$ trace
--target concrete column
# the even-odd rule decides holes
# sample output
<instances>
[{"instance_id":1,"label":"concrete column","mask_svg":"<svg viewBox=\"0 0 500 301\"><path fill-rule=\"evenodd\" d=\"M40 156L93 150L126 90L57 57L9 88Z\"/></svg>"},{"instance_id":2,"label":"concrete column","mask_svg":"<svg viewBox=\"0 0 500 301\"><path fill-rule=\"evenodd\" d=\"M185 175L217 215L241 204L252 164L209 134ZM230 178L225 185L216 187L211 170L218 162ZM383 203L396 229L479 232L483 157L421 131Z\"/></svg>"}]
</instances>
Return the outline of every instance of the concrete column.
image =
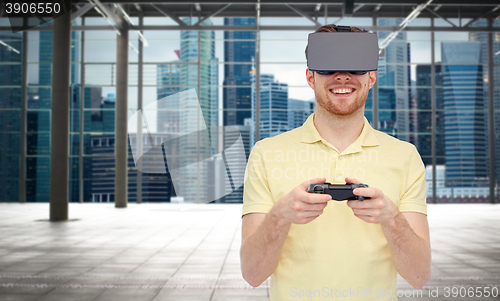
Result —
<instances>
[{"instance_id":1,"label":"concrete column","mask_svg":"<svg viewBox=\"0 0 500 301\"><path fill-rule=\"evenodd\" d=\"M115 208L123 208L127 207L127 196L128 192L127 187L127 172L128 168L127 155L127 120L128 98L128 46L129 40L128 33L128 29L122 15L118 16L124 27L117 36L117 57L116 70L117 74L116 79L116 107L115 130Z\"/></svg>"},{"instance_id":2,"label":"concrete column","mask_svg":"<svg viewBox=\"0 0 500 301\"><path fill-rule=\"evenodd\" d=\"M327 25L328 23L328 4L324 4L324 25Z\"/></svg>"},{"instance_id":3,"label":"concrete column","mask_svg":"<svg viewBox=\"0 0 500 301\"><path fill-rule=\"evenodd\" d=\"M50 191L50 220L55 221L68 220L68 197L69 187L68 183L69 169L69 122L70 94L69 90L70 84L70 58L71 36L71 13L67 13L53 20L53 53L52 76L52 99L51 122L51 168Z\"/></svg>"}]
</instances>

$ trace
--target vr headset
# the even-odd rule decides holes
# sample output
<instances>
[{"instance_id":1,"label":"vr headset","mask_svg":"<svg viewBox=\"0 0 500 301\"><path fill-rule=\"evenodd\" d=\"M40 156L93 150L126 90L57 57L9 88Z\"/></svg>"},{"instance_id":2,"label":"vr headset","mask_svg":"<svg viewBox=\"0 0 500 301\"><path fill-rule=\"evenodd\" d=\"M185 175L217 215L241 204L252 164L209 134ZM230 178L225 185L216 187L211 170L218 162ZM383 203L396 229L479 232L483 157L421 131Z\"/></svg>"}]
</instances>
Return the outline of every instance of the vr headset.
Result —
<instances>
[{"instance_id":1,"label":"vr headset","mask_svg":"<svg viewBox=\"0 0 500 301\"><path fill-rule=\"evenodd\" d=\"M378 39L376 33L368 32L350 32L351 26L336 26L337 32L318 32L309 34L307 50L307 65L310 71L314 71L320 74L333 74L340 71L346 71L356 75L364 74L370 71L376 71L378 68L379 49L378 44Z\"/></svg>"}]
</instances>

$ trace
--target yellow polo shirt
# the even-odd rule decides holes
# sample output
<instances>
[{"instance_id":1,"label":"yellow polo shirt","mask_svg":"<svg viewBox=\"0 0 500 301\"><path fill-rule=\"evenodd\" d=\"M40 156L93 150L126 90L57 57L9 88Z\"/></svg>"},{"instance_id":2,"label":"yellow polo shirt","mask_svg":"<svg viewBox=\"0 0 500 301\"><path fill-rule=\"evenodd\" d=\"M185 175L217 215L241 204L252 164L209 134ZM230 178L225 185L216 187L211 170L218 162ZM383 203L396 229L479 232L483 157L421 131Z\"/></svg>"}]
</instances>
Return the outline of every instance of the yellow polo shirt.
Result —
<instances>
[{"instance_id":1,"label":"yellow polo shirt","mask_svg":"<svg viewBox=\"0 0 500 301\"><path fill-rule=\"evenodd\" d=\"M330 183L343 184L346 176L353 177L372 187L380 188L387 197L396 204L401 212L410 211L426 214L426 193L425 168L419 154L414 146L373 129L365 118L364 127L358 139L341 153L321 137L316 128L311 114L303 126L271 138L264 139L256 143L250 154L245 174L243 215L255 212L268 213L275 203L304 181L323 176ZM392 261L390 249L379 224L367 223L354 216L346 201L330 201L321 216L307 224L292 224L284 244L278 266L271 278L270 301L288 300L396 300L396 270Z\"/></svg>"}]
</instances>

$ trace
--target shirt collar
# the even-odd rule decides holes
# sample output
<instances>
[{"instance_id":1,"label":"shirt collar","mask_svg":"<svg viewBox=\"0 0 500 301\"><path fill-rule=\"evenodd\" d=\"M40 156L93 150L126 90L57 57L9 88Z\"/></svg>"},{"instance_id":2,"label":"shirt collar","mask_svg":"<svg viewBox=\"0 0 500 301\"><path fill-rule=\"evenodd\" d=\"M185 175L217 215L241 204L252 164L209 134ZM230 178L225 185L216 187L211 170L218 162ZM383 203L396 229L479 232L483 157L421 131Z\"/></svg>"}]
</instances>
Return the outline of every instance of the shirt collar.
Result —
<instances>
[{"instance_id":1,"label":"shirt collar","mask_svg":"<svg viewBox=\"0 0 500 301\"><path fill-rule=\"evenodd\" d=\"M360 135L354 143L347 148L344 152L350 149L355 150L360 149L361 146L375 146L379 145L378 140L375 134L375 130L371 126L365 116L364 118L364 126L362 131ZM301 128L302 130L302 135L301 142L306 143L314 143L320 141L330 146L320 135L315 126L313 121L314 113L312 113L307 119Z\"/></svg>"}]
</instances>

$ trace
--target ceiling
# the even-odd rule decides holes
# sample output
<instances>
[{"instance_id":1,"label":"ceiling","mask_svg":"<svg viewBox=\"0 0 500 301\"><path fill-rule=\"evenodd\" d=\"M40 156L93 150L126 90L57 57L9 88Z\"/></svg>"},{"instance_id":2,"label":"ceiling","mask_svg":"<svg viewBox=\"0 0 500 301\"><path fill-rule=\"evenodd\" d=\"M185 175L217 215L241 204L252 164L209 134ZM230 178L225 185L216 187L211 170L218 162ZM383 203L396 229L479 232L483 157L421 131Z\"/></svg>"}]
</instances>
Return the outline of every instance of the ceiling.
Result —
<instances>
[{"instance_id":1,"label":"ceiling","mask_svg":"<svg viewBox=\"0 0 500 301\"><path fill-rule=\"evenodd\" d=\"M103 4L121 4L128 9L129 16L137 16L141 14L145 16L164 16L168 14L178 17L198 16L203 18L214 14L218 17L256 17L256 7L260 5L260 17L298 17L306 15L311 18L324 18L325 14L329 17L362 17L405 18L420 4L426 3L428 1L380 0L367 0L357 1L349 0L339 1L317 2L301 0L290 0L286 1L268 0L253 1L245 0L237 0L227 1L223 0L211 1L204 0L188 1L160 1L148 0L146 4L140 1L124 0L119 1L99 0ZM419 18L441 17L446 18L481 18L490 16L494 18L500 18L500 1L495 0L462 1L458 0L434 0L420 13ZM83 14L87 16L100 16L96 10L92 9ZM87 2L79 2L81 6Z\"/></svg>"}]
</instances>

